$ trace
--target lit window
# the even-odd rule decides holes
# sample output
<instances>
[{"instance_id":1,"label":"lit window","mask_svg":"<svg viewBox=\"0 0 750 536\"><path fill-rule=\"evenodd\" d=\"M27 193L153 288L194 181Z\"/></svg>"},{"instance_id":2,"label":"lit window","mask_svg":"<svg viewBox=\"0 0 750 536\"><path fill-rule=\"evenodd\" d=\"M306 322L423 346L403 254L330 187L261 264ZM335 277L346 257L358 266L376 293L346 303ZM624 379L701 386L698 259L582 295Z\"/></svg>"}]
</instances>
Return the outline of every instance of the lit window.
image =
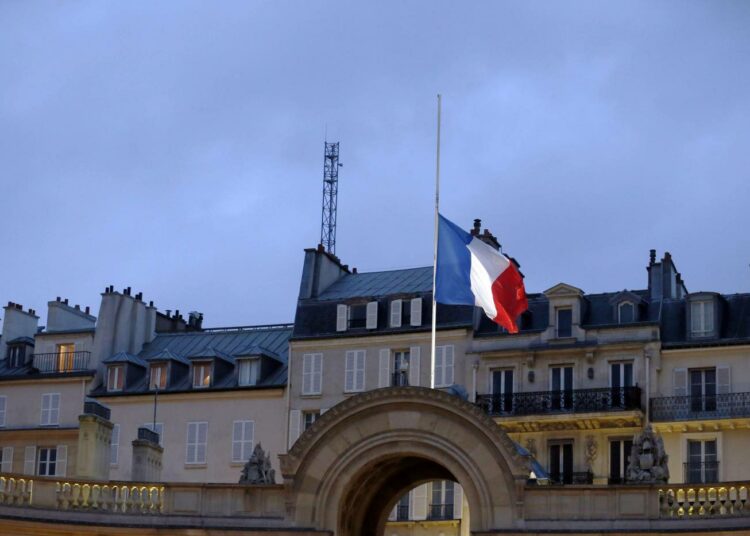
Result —
<instances>
[{"instance_id":1,"label":"lit window","mask_svg":"<svg viewBox=\"0 0 750 536\"><path fill-rule=\"evenodd\" d=\"M151 389L163 389L166 387L167 379L167 363L162 363L160 364L152 364L150 368L150 380L149 384Z\"/></svg>"},{"instance_id":2,"label":"lit window","mask_svg":"<svg viewBox=\"0 0 750 536\"><path fill-rule=\"evenodd\" d=\"M123 375L124 369L123 365L117 365L108 367L108 372L107 391L113 392L114 391L121 391L123 387L124 373Z\"/></svg>"},{"instance_id":3,"label":"lit window","mask_svg":"<svg viewBox=\"0 0 750 536\"><path fill-rule=\"evenodd\" d=\"M698 337L703 337L712 335L714 330L713 305L712 301L693 301L691 304L691 335Z\"/></svg>"},{"instance_id":4,"label":"lit window","mask_svg":"<svg viewBox=\"0 0 750 536\"><path fill-rule=\"evenodd\" d=\"M634 314L634 305L630 302L626 302L619 303L618 310L618 319L619 323L629 323L635 321Z\"/></svg>"},{"instance_id":5,"label":"lit window","mask_svg":"<svg viewBox=\"0 0 750 536\"><path fill-rule=\"evenodd\" d=\"M560 308L556 310L557 330L557 337L560 338L572 337L572 309L568 308Z\"/></svg>"},{"instance_id":6,"label":"lit window","mask_svg":"<svg viewBox=\"0 0 750 536\"><path fill-rule=\"evenodd\" d=\"M208 422L189 422L187 431L186 452L186 464L206 464L207 434Z\"/></svg>"},{"instance_id":7,"label":"lit window","mask_svg":"<svg viewBox=\"0 0 750 536\"><path fill-rule=\"evenodd\" d=\"M193 388L205 388L210 386L211 382L211 362L203 362L193 364Z\"/></svg>"},{"instance_id":8,"label":"lit window","mask_svg":"<svg viewBox=\"0 0 750 536\"><path fill-rule=\"evenodd\" d=\"M72 343L64 343L62 344L58 344L56 348L57 358L57 371L62 372L69 371L74 369L74 365L75 345Z\"/></svg>"},{"instance_id":9,"label":"lit window","mask_svg":"<svg viewBox=\"0 0 750 536\"><path fill-rule=\"evenodd\" d=\"M239 361L239 375L238 382L240 386L246 386L255 385L258 383L259 361L258 359L244 359Z\"/></svg>"}]
</instances>

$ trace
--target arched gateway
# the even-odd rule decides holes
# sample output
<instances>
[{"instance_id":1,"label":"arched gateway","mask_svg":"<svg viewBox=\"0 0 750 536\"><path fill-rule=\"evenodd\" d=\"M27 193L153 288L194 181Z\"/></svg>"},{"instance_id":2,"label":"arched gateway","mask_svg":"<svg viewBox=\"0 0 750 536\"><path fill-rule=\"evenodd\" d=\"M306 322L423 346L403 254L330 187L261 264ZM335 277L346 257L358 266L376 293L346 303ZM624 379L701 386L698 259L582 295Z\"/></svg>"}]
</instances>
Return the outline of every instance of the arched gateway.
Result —
<instances>
[{"instance_id":1,"label":"arched gateway","mask_svg":"<svg viewBox=\"0 0 750 536\"><path fill-rule=\"evenodd\" d=\"M332 531L337 536L377 536L382 535L388 514L400 496L414 486L430 480L441 479L454 480L463 487L470 513L470 530L475 531L517 528L521 516L522 494L529 475L530 460L518 452L509 437L477 407L458 397L441 391L418 387L395 387L373 390L350 398L327 411L297 441L287 455L280 456L287 497L287 514L297 525Z\"/></svg>"}]
</instances>

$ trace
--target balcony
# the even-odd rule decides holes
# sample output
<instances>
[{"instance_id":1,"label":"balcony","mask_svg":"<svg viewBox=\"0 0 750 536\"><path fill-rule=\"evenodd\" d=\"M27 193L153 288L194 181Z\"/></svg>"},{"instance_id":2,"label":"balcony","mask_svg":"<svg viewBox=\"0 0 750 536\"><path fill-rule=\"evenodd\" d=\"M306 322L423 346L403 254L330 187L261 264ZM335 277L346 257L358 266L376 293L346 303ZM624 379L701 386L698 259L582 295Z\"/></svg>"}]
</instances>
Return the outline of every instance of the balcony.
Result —
<instances>
[{"instance_id":1,"label":"balcony","mask_svg":"<svg viewBox=\"0 0 750 536\"><path fill-rule=\"evenodd\" d=\"M566 414L634 410L641 410L641 391L638 386L621 388L608 388L556 391L526 392L492 395L477 395L475 403L491 416L499 417L550 414Z\"/></svg>"},{"instance_id":2,"label":"balcony","mask_svg":"<svg viewBox=\"0 0 750 536\"><path fill-rule=\"evenodd\" d=\"M407 386L409 385L408 376L408 371L397 371L392 374L392 387L398 387Z\"/></svg>"},{"instance_id":3,"label":"balcony","mask_svg":"<svg viewBox=\"0 0 750 536\"><path fill-rule=\"evenodd\" d=\"M565 471L557 474L550 474L550 482L554 484L588 485L593 484L593 473L589 471L575 472L569 472Z\"/></svg>"},{"instance_id":4,"label":"balcony","mask_svg":"<svg viewBox=\"0 0 750 536\"><path fill-rule=\"evenodd\" d=\"M33 367L41 373L60 373L85 371L89 370L90 352L85 351L72 352L33 354Z\"/></svg>"},{"instance_id":5,"label":"balcony","mask_svg":"<svg viewBox=\"0 0 750 536\"><path fill-rule=\"evenodd\" d=\"M712 395L660 397L651 399L650 404L650 416L652 421L659 422L744 418L750 417L750 393L744 393L729 393Z\"/></svg>"},{"instance_id":6,"label":"balcony","mask_svg":"<svg viewBox=\"0 0 750 536\"><path fill-rule=\"evenodd\" d=\"M684 468L684 482L692 484L695 483L712 483L719 482L719 461L706 461L704 462L687 462L683 464Z\"/></svg>"},{"instance_id":7,"label":"balcony","mask_svg":"<svg viewBox=\"0 0 750 536\"><path fill-rule=\"evenodd\" d=\"M453 503L447 504L430 504L429 507L427 519L430 520L449 520L453 519Z\"/></svg>"}]
</instances>

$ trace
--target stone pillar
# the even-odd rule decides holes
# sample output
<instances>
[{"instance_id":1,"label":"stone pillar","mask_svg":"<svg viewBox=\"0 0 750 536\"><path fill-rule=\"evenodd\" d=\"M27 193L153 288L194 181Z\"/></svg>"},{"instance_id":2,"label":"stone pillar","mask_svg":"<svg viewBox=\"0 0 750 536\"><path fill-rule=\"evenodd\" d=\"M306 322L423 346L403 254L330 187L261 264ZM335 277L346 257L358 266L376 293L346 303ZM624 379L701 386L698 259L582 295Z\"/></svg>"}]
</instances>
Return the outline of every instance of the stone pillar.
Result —
<instances>
[{"instance_id":1,"label":"stone pillar","mask_svg":"<svg viewBox=\"0 0 750 536\"><path fill-rule=\"evenodd\" d=\"M112 432L114 425L110 421L110 410L95 401L85 401L84 406L84 413L79 416L79 432L76 463L76 474L77 478L105 481L109 480L110 464L110 448Z\"/></svg>"},{"instance_id":2,"label":"stone pillar","mask_svg":"<svg viewBox=\"0 0 750 536\"><path fill-rule=\"evenodd\" d=\"M163 448L159 444L159 435L146 428L138 428L138 438L132 442L133 453L132 454L132 468L131 479L135 482L159 482L161 478Z\"/></svg>"}]
</instances>

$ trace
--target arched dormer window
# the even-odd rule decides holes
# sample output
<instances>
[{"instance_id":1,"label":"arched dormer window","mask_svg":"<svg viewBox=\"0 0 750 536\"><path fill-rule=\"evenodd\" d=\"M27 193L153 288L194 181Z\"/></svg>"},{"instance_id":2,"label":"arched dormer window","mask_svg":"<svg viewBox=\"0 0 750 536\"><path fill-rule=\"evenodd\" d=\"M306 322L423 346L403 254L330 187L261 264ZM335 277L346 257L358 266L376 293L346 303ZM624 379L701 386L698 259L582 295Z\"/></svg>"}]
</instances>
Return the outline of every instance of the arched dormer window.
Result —
<instances>
[{"instance_id":1,"label":"arched dormer window","mask_svg":"<svg viewBox=\"0 0 750 536\"><path fill-rule=\"evenodd\" d=\"M618 323L623 324L627 323L631 323L635 321L635 307L633 303L629 301L622 301L618 306Z\"/></svg>"}]
</instances>

